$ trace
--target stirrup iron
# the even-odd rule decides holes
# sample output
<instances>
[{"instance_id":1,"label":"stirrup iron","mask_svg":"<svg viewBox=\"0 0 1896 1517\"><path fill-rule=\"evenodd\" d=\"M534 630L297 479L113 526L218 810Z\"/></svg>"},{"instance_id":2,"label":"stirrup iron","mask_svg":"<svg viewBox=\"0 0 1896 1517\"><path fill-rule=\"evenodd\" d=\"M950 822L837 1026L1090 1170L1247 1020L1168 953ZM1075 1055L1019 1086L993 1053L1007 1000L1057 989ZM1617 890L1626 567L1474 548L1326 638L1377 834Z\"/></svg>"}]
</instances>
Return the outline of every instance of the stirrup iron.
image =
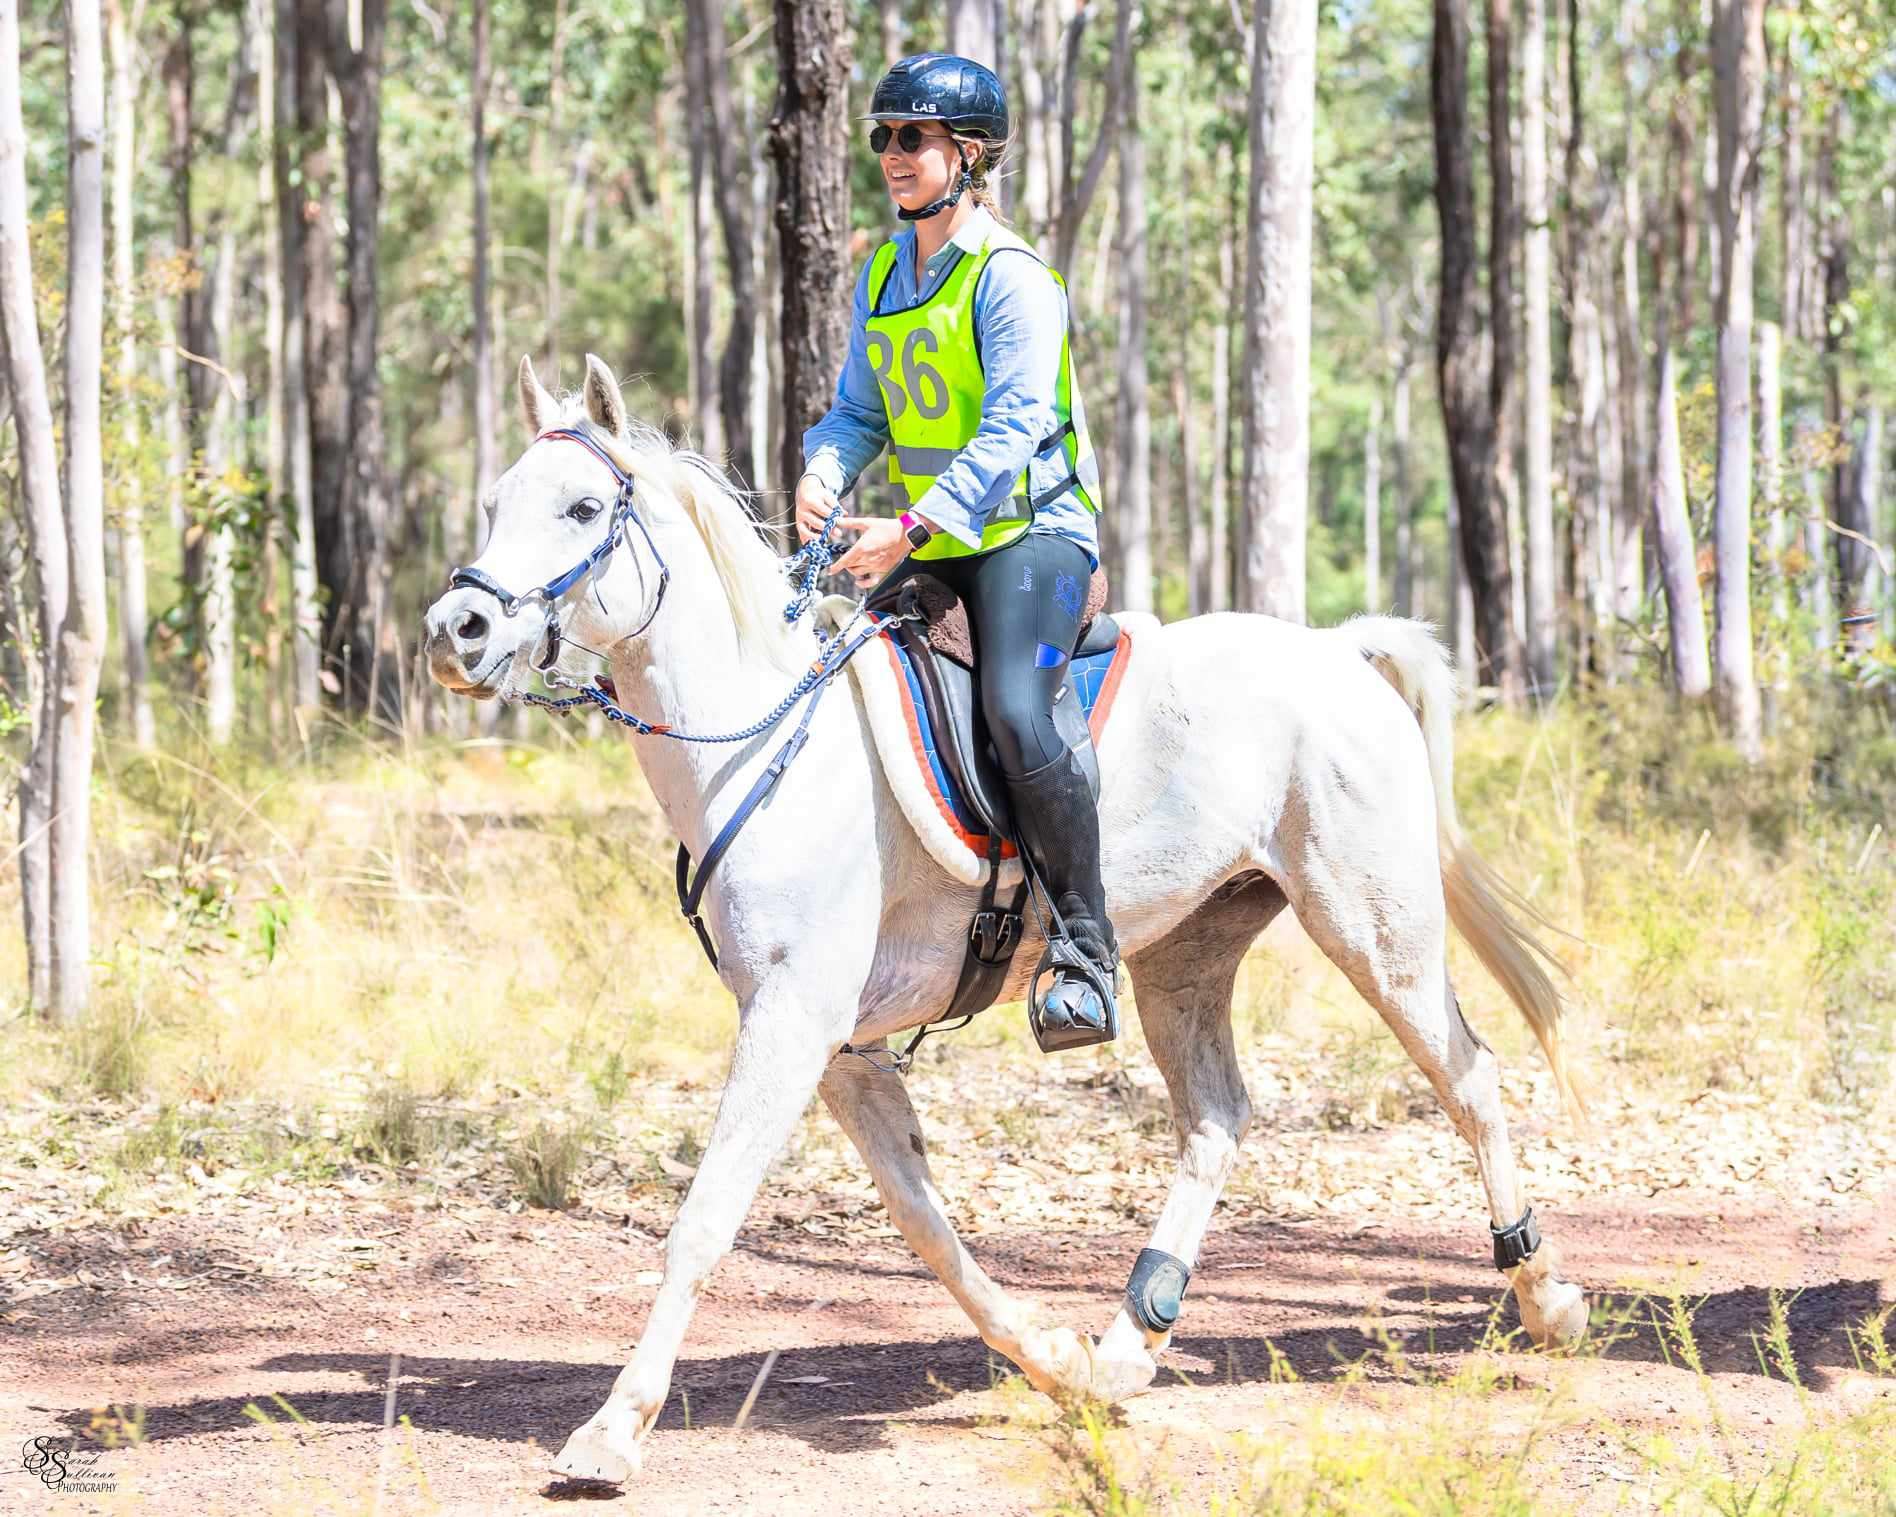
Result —
<instances>
[{"instance_id":1,"label":"stirrup iron","mask_svg":"<svg viewBox=\"0 0 1896 1517\"><path fill-rule=\"evenodd\" d=\"M1050 1053L1115 1041L1120 1030L1115 993L1115 976L1107 976L1063 935L1051 938L1029 984L1028 1006L1029 1024L1041 1052ZM1050 977L1056 981L1062 970L1084 980L1096 993L1104 1013L1104 1027L1077 1025L1049 1025L1045 1017L1044 1002Z\"/></svg>"}]
</instances>

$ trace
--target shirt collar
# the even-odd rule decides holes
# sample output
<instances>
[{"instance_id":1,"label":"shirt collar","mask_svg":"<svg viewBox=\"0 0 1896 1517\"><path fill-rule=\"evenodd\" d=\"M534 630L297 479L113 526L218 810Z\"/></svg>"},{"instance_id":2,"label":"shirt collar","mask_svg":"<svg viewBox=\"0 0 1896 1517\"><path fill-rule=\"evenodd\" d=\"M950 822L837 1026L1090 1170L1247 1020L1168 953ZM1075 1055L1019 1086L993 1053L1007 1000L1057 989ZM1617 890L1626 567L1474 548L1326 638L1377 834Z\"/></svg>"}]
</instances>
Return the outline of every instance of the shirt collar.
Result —
<instances>
[{"instance_id":1,"label":"shirt collar","mask_svg":"<svg viewBox=\"0 0 1896 1517\"><path fill-rule=\"evenodd\" d=\"M952 250L971 255L978 255L986 246L998 225L991 214L978 205L962 226L929 261L928 268L932 270L940 267ZM908 267L913 268L914 226L905 226L898 235L904 245L903 257Z\"/></svg>"}]
</instances>

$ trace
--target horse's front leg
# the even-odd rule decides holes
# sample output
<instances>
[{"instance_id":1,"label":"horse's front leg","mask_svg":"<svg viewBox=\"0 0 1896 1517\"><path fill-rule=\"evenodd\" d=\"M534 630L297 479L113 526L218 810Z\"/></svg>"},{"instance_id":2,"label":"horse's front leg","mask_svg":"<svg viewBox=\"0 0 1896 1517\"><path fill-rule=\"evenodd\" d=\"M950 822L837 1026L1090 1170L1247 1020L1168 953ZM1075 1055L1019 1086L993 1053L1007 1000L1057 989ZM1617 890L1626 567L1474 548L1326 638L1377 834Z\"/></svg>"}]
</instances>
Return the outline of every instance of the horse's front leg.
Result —
<instances>
[{"instance_id":1,"label":"horse's front leg","mask_svg":"<svg viewBox=\"0 0 1896 1517\"><path fill-rule=\"evenodd\" d=\"M804 975L778 974L746 1001L728 1080L704 1155L667 1239L664 1277L635 1352L600 1411L568 1438L552 1467L557 1474L616 1483L626 1481L639 1467L641 1442L655 1423L666 1401L675 1361L701 1289L718 1261L728 1252L764 1174L808 1104L831 1054L845 1037L853 1016L854 998L838 999L835 964L808 963Z\"/></svg>"},{"instance_id":2,"label":"horse's front leg","mask_svg":"<svg viewBox=\"0 0 1896 1517\"><path fill-rule=\"evenodd\" d=\"M1084 1390L1091 1380L1092 1341L1067 1328L1037 1326L1031 1311L990 1278L967 1250L955 1230L932 1179L919 1124L902 1077L887 1064L894 1056L880 1042L866 1051L870 1058L838 1053L821 1080L820 1091L830 1111L868 1165L891 1221L966 1312L985 1343L1017 1364L1037 1389L1060 1397Z\"/></svg>"}]
</instances>

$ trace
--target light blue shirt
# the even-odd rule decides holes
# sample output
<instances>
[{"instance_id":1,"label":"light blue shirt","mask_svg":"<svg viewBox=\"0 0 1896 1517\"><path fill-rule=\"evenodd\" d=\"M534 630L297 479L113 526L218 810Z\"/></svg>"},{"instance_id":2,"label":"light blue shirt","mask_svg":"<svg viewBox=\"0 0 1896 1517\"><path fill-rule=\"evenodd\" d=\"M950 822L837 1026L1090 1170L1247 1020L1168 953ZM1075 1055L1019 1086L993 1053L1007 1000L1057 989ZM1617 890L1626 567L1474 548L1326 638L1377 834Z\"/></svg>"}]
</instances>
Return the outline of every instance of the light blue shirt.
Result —
<instances>
[{"instance_id":1,"label":"light blue shirt","mask_svg":"<svg viewBox=\"0 0 1896 1517\"><path fill-rule=\"evenodd\" d=\"M1069 313L1065 293L1038 257L998 252L987 264L973 293L973 315L986 387L979 430L912 509L973 548L990 513L1008 498L1024 467L1035 499L1060 484L1070 472L1063 448L1036 457L1037 448L1056 429L1055 400ZM855 286L850 344L831 410L804 433L805 468L840 497L890 442L883 401L866 349L869 268L866 264ZM913 228L896 233L897 252L879 303L885 313L913 308L933 294L959 256L980 254L992 235L1008 236L985 210L979 209L927 263L918 289ZM1093 514L1071 487L1036 509L1033 531L1065 537L1081 545L1097 565L1099 548ZM1072 405L1081 415L1076 383Z\"/></svg>"}]
</instances>

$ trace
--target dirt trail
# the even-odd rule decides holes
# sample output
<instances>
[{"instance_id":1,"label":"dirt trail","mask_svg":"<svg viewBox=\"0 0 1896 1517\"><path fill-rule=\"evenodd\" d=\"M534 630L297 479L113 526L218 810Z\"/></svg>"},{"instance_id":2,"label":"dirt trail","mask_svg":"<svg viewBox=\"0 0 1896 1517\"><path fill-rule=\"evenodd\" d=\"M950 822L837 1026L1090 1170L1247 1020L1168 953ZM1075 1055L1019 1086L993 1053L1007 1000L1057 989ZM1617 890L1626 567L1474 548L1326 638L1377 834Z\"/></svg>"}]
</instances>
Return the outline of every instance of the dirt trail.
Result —
<instances>
[{"instance_id":1,"label":"dirt trail","mask_svg":"<svg viewBox=\"0 0 1896 1517\"><path fill-rule=\"evenodd\" d=\"M101 1453L95 1471L114 1491L49 1495L22 1473L0 1474L0 1508L10 1512L262 1513L372 1510L379 1485L383 1512L515 1512L547 1508L546 1455L604 1396L641 1325L661 1257L657 1236L608 1217L491 1214L485 1226L417 1203L303 1222L289 1242L359 1263L324 1288L255 1270L256 1231L237 1218L160 1217L130 1241L103 1229L44 1238L31 1249L38 1269L76 1282L22 1302L0 1317L0 1425L15 1448L36 1435L84 1431L101 1404L144 1407L145 1442ZM1021 1513L1042 1510L1058 1480L1045 1404L1008 1382L947 1295L899 1244L772 1227L747 1230L703 1299L641 1479L606 1505L635 1512ZM1347 1227L1328 1220L1236 1222L1213 1229L1161 1387L1122 1409L1184 1491L1203 1496L1233 1479L1225 1434L1293 1435L1320 1406L1374 1428L1428 1388L1343 1367L1376 1350L1378 1324L1424 1369L1451 1369L1480 1344L1499 1290L1477 1227ZM1565 1205L1555 1220L1571 1273L1598 1293L1682 1281L1704 1300L1694 1321L1723 1415L1737 1437L1767 1439L1801 1415L1795 1390L1761 1373L1754 1341L1771 1286L1799 1290L1790 1315L1798 1357L1818 1405L1850 1406L1891 1389L1858 1373L1843 1330L1896 1298L1896 1193L1817 1213L1786 1206L1744 1213L1723 1199L1673 1191L1661 1201ZM1665 1428L1686 1439L1705 1435L1705 1397L1691 1375L1671 1363L1648 1322L1596 1359L1510 1358L1497 1410L1552 1380L1564 1388L1569 1413L1536 1454L1557 1487L1607 1510L1632 1487L1617 1434ZM975 1247L997 1276L1063 1322L1103 1329L1141 1234L1066 1229L981 1237ZM391 1353L402 1354L396 1409L414 1428L386 1451L381 1433ZM767 1350L782 1352L746 1430L730 1426ZM1272 1374L1274 1349L1298 1378Z\"/></svg>"}]
</instances>

